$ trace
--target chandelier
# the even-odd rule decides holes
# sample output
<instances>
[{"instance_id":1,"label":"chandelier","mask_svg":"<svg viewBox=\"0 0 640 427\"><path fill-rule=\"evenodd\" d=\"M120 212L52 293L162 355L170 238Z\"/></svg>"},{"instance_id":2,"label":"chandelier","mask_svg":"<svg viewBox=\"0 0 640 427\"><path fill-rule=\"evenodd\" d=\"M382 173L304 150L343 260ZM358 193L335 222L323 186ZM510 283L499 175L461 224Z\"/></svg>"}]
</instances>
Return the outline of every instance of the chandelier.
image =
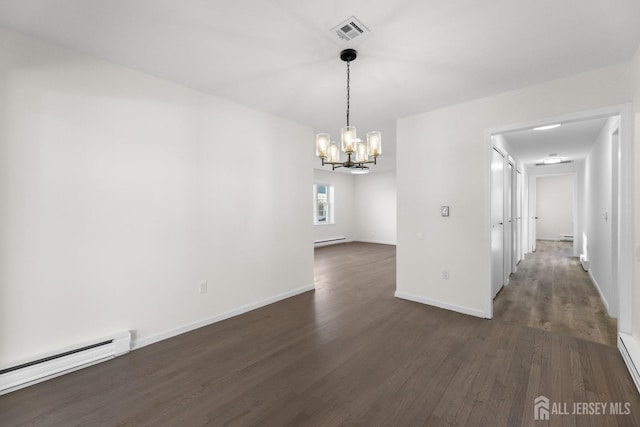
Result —
<instances>
[{"instance_id":1,"label":"chandelier","mask_svg":"<svg viewBox=\"0 0 640 427\"><path fill-rule=\"evenodd\" d=\"M340 168L349 168L353 174L363 174L369 172L368 164L376 164L377 157L381 154L381 133L378 131L367 132L366 143L357 137L356 132L356 127L350 125L349 117L350 115L350 62L357 58L357 51L353 49L345 49L340 54L340 58L346 62L347 76L347 93L346 126L342 128L341 137L341 149L347 156L347 160L342 162L340 158L340 150L336 142L332 141L330 135L326 133L320 133L316 135L316 154L322 161L322 166L331 165L333 170Z\"/></svg>"}]
</instances>

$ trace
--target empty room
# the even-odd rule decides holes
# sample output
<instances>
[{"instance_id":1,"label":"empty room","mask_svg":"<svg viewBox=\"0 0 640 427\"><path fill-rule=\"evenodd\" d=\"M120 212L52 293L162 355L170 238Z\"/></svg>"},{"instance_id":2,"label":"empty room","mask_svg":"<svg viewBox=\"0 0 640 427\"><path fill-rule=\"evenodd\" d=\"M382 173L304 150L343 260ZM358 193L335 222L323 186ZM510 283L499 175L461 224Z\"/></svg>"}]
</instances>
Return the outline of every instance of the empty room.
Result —
<instances>
[{"instance_id":1,"label":"empty room","mask_svg":"<svg viewBox=\"0 0 640 427\"><path fill-rule=\"evenodd\" d=\"M297 426L379 425L400 426L640 425L640 149L640 1L467 1L200 1L0 0L0 426L174 426L178 425Z\"/></svg>"}]
</instances>

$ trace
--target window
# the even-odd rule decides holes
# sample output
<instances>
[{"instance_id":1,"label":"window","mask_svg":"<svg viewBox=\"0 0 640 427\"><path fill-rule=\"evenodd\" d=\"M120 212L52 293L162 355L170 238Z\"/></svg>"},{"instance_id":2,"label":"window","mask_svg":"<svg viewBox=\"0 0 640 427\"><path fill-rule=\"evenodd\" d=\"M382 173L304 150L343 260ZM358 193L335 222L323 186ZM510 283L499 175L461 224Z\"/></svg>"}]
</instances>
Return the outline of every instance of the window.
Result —
<instances>
[{"instance_id":1,"label":"window","mask_svg":"<svg viewBox=\"0 0 640 427\"><path fill-rule=\"evenodd\" d=\"M314 224L318 225L321 224L333 224L333 187L327 184L314 184Z\"/></svg>"}]
</instances>

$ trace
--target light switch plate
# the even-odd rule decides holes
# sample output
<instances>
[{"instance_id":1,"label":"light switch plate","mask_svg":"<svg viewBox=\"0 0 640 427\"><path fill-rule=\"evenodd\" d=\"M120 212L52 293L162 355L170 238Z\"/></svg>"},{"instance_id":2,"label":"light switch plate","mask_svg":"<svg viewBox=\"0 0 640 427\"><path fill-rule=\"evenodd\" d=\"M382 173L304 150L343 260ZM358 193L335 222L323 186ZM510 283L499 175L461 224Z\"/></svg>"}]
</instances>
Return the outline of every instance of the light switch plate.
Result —
<instances>
[{"instance_id":1,"label":"light switch plate","mask_svg":"<svg viewBox=\"0 0 640 427\"><path fill-rule=\"evenodd\" d=\"M441 216L446 217L450 216L449 215L449 206L441 206Z\"/></svg>"}]
</instances>

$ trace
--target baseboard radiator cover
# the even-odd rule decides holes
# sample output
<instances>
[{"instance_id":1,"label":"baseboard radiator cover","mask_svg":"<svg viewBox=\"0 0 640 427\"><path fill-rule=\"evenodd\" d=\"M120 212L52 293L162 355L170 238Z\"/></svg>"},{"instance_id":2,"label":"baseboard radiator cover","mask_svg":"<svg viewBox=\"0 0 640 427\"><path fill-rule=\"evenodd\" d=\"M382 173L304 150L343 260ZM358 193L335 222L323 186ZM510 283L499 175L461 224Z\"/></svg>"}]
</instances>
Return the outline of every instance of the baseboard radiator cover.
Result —
<instances>
[{"instance_id":1,"label":"baseboard radiator cover","mask_svg":"<svg viewBox=\"0 0 640 427\"><path fill-rule=\"evenodd\" d=\"M6 367L0 368L0 395L8 393L55 377L117 357L130 351L131 341L131 334L129 330L106 337L85 342L75 346L65 348L55 353L47 354Z\"/></svg>"},{"instance_id":2,"label":"baseboard radiator cover","mask_svg":"<svg viewBox=\"0 0 640 427\"><path fill-rule=\"evenodd\" d=\"M324 246L348 242L346 238L347 237L335 237L337 238L332 238L323 240L319 240L314 242L314 246L318 247L320 246Z\"/></svg>"},{"instance_id":3,"label":"baseboard radiator cover","mask_svg":"<svg viewBox=\"0 0 640 427\"><path fill-rule=\"evenodd\" d=\"M584 271L589 271L590 263L590 262L584 254L581 254L579 258L581 265Z\"/></svg>"},{"instance_id":4,"label":"baseboard radiator cover","mask_svg":"<svg viewBox=\"0 0 640 427\"><path fill-rule=\"evenodd\" d=\"M620 333L618 337L618 348L628 369L638 391L640 394L640 373L638 370L640 367L640 346L636 340L631 335Z\"/></svg>"}]
</instances>

